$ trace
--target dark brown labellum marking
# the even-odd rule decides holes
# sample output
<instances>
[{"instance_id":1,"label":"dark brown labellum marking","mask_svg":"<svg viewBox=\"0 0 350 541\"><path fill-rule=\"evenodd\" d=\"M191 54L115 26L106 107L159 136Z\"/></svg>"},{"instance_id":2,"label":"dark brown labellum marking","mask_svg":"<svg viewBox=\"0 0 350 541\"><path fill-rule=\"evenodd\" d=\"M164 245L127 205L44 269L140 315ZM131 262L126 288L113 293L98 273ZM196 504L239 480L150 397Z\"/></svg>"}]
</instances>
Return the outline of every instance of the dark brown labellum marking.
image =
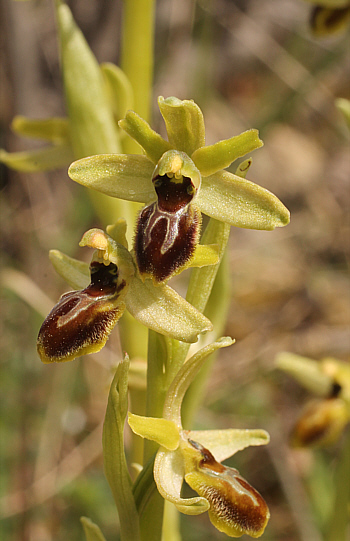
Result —
<instances>
[{"instance_id":1,"label":"dark brown labellum marking","mask_svg":"<svg viewBox=\"0 0 350 541\"><path fill-rule=\"evenodd\" d=\"M201 222L201 213L191 202L195 193L195 189L190 178L184 177L178 179L165 176L157 176L154 180L154 184L158 198L157 201L145 207L139 215L136 231L135 242L135 249L137 262L140 274L152 276L156 282L161 282L169 278L178 270L186 264L193 255L198 241Z\"/></svg>"},{"instance_id":2,"label":"dark brown labellum marking","mask_svg":"<svg viewBox=\"0 0 350 541\"><path fill-rule=\"evenodd\" d=\"M43 362L58 362L71 360L81 355L98 351L103 347L111 331L122 314L125 306L117 300L120 294L126 285L124 280L118 282L118 267L112 263L107 266L98 262L92 262L90 267L91 275L91 283L83 290L70 292L63 295L43 323L39 332L37 344L38 352Z\"/></svg>"}]
</instances>

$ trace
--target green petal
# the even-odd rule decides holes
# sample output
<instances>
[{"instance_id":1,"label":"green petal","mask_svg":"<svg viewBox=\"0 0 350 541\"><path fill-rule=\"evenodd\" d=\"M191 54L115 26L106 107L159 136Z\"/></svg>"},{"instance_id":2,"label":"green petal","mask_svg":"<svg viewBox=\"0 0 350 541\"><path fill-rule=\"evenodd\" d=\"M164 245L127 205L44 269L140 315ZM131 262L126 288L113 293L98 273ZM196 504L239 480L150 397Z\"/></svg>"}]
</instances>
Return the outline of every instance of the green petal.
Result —
<instances>
[{"instance_id":1,"label":"green petal","mask_svg":"<svg viewBox=\"0 0 350 541\"><path fill-rule=\"evenodd\" d=\"M289 212L276 196L267 190L249 181L225 171L221 171L209 177L202 178L202 184L201 189L198 194L196 202L204 214L234 226L251 229L272 230L277 227L283 226L289 223Z\"/></svg>"},{"instance_id":2,"label":"green petal","mask_svg":"<svg viewBox=\"0 0 350 541\"><path fill-rule=\"evenodd\" d=\"M106 226L106 230L107 234L111 237L119 244L123 245L127 250L128 246L127 239L126 240L127 223L125 219L123 218L119 218L115 224Z\"/></svg>"},{"instance_id":3,"label":"green petal","mask_svg":"<svg viewBox=\"0 0 350 541\"><path fill-rule=\"evenodd\" d=\"M331 391L333 382L333 378L322 370L322 364L320 362L288 352L281 352L276 359L276 367L284 371L293 377L302 385L311 392L319 396L327 397Z\"/></svg>"},{"instance_id":4,"label":"green petal","mask_svg":"<svg viewBox=\"0 0 350 541\"><path fill-rule=\"evenodd\" d=\"M191 157L203 176L209 176L229 166L233 161L262 146L263 142L259 138L257 130L251 129L239 135L226 140L219 141L213 145L200 148L194 152Z\"/></svg>"},{"instance_id":5,"label":"green petal","mask_svg":"<svg viewBox=\"0 0 350 541\"><path fill-rule=\"evenodd\" d=\"M190 157L193 152L205 144L205 129L202 111L194 101L190 100L184 100L182 101L175 97L165 98L159 96L158 103L160 110L165 122L169 141L172 147L178 150L187 153Z\"/></svg>"},{"instance_id":6,"label":"green petal","mask_svg":"<svg viewBox=\"0 0 350 541\"><path fill-rule=\"evenodd\" d=\"M233 344L235 342L229 337L223 337L215 342L201 349L188 360L181 368L178 372L168 390L164 405L164 418L172 420L181 428L181 408L184 395L208 356L217 350L223 347L227 347Z\"/></svg>"},{"instance_id":7,"label":"green petal","mask_svg":"<svg viewBox=\"0 0 350 541\"><path fill-rule=\"evenodd\" d=\"M65 93L73 147L76 158L103 153L120 152L120 147L117 128L105 89L105 83L99 66L82 33L75 23L70 10L65 3L58 1L56 7L61 49L61 59Z\"/></svg>"},{"instance_id":8,"label":"green petal","mask_svg":"<svg viewBox=\"0 0 350 541\"><path fill-rule=\"evenodd\" d=\"M270 440L269 434L264 430L256 429L252 430L246 429L223 429L221 430L189 431L187 434L189 438L208 448L218 462L222 462L233 455L237 452L246 448L246 447L264 445L268 444Z\"/></svg>"},{"instance_id":9,"label":"green petal","mask_svg":"<svg viewBox=\"0 0 350 541\"><path fill-rule=\"evenodd\" d=\"M84 158L75 162L69 167L68 174L71 179L87 187L92 188L110 196L131 201L146 203L156 200L156 193L153 186L152 179L152 175L154 168L154 164L144 156L136 155L108 154Z\"/></svg>"},{"instance_id":10,"label":"green petal","mask_svg":"<svg viewBox=\"0 0 350 541\"><path fill-rule=\"evenodd\" d=\"M188 265L188 267L196 267L200 268L205 266L214 265L219 262L219 246L216 244L209 245L197 245L193 258Z\"/></svg>"},{"instance_id":11,"label":"green petal","mask_svg":"<svg viewBox=\"0 0 350 541\"><path fill-rule=\"evenodd\" d=\"M163 498L174 504L181 513L192 515L198 515L208 510L209 506L208 502L205 498L197 497L185 499L180 496L184 473L184 463L182 454L179 450L173 451L165 450L161 448L157 453L154 466L154 477L158 490Z\"/></svg>"},{"instance_id":12,"label":"green petal","mask_svg":"<svg viewBox=\"0 0 350 541\"><path fill-rule=\"evenodd\" d=\"M56 271L73 289L78 290L86 288L90 282L90 275L89 264L70 257L58 250L50 250L49 255L50 260Z\"/></svg>"},{"instance_id":13,"label":"green petal","mask_svg":"<svg viewBox=\"0 0 350 541\"><path fill-rule=\"evenodd\" d=\"M128 111L124 119L119 121L119 126L141 146L150 160L155 164L156 164L165 152L171 149L171 145L149 126L149 124L136 113L133 111Z\"/></svg>"},{"instance_id":14,"label":"green petal","mask_svg":"<svg viewBox=\"0 0 350 541\"><path fill-rule=\"evenodd\" d=\"M107 86L107 92L114 115L118 120L124 117L127 111L133 107L133 91L131 83L121 68L112 63L103 63L100 67L104 76Z\"/></svg>"},{"instance_id":15,"label":"green petal","mask_svg":"<svg viewBox=\"0 0 350 541\"><path fill-rule=\"evenodd\" d=\"M23 172L36 172L40 171L53 170L58 168L65 167L74 159L73 153L70 145L58 145L51 147L47 147L37 150L9 153L2 149L0 149L0 161L12 169Z\"/></svg>"},{"instance_id":16,"label":"green petal","mask_svg":"<svg viewBox=\"0 0 350 541\"><path fill-rule=\"evenodd\" d=\"M82 517L81 516L80 521L83 527L86 539L86 541L106 541L99 527L88 518L86 517Z\"/></svg>"},{"instance_id":17,"label":"green petal","mask_svg":"<svg viewBox=\"0 0 350 541\"><path fill-rule=\"evenodd\" d=\"M178 448L180 436L178 427L171 421L166 419L160 418L145 417L129 413L128 420L129 425L134 433L142 437L156 442L169 450L173 451Z\"/></svg>"},{"instance_id":18,"label":"green petal","mask_svg":"<svg viewBox=\"0 0 350 541\"><path fill-rule=\"evenodd\" d=\"M27 137L40 139L52 142L54 144L65 143L69 143L69 124L68 119L64 118L34 119L30 119L19 115L14 117L11 127L13 131L23 136Z\"/></svg>"},{"instance_id":19,"label":"green petal","mask_svg":"<svg viewBox=\"0 0 350 541\"><path fill-rule=\"evenodd\" d=\"M143 282L137 277L133 277L130 282L129 289L125 301L129 312L141 323L151 329L159 333L184 342L192 343L198 341L198 335L212 329L211 322L191 305L187 302L170 287L165 285L154 286L152 280L146 280Z\"/></svg>"}]
</instances>

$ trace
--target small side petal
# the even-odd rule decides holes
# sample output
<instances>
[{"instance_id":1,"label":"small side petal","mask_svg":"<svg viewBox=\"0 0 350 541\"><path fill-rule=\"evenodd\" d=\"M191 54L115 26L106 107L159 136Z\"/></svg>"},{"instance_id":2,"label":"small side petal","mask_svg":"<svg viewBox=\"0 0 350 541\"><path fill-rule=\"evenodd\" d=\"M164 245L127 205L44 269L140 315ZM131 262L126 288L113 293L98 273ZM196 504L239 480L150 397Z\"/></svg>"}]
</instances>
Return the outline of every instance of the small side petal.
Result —
<instances>
[{"instance_id":1,"label":"small side petal","mask_svg":"<svg viewBox=\"0 0 350 541\"><path fill-rule=\"evenodd\" d=\"M48 171L67 166L74 159L73 152L70 145L64 144L60 145L47 147L38 150L34 150L9 153L2 149L0 149L0 161L12 169L23 172L29 172Z\"/></svg>"},{"instance_id":2,"label":"small side petal","mask_svg":"<svg viewBox=\"0 0 350 541\"><path fill-rule=\"evenodd\" d=\"M235 136L229 139L220 141L212 145L200 148L193 153L191 157L203 176L209 176L229 166L233 161L262 146L263 142L259 138L257 130L251 129L237 136Z\"/></svg>"},{"instance_id":3,"label":"small side petal","mask_svg":"<svg viewBox=\"0 0 350 541\"><path fill-rule=\"evenodd\" d=\"M124 119L119 121L119 127L123 129L130 136L142 147L151 161L156 164L163 154L167 151L171 149L171 145L150 127L148 123L133 111L128 111Z\"/></svg>"},{"instance_id":4,"label":"small side petal","mask_svg":"<svg viewBox=\"0 0 350 541\"><path fill-rule=\"evenodd\" d=\"M180 438L179 434L179 430L175 423L167 419L147 417L136 415L129 412L128 419L128 423L134 433L142 437L156 442L165 448L172 451L176 450L178 447Z\"/></svg>"},{"instance_id":5,"label":"small side petal","mask_svg":"<svg viewBox=\"0 0 350 541\"><path fill-rule=\"evenodd\" d=\"M175 505L180 512L190 515L197 515L209 510L209 504L205 498L197 497L185 499L180 496L184 473L184 464L182 455L180 451L169 451L161 449L157 453L154 465L154 477L158 490L162 497Z\"/></svg>"},{"instance_id":6,"label":"small side petal","mask_svg":"<svg viewBox=\"0 0 350 541\"><path fill-rule=\"evenodd\" d=\"M152 174L154 169L154 165L146 156L136 155L109 154L100 155L84 158L74 162L69 168L68 173L71 179L89 188L92 188L105 194L117 198L144 203L148 203L156 199L156 195L152 181Z\"/></svg>"},{"instance_id":7,"label":"small side petal","mask_svg":"<svg viewBox=\"0 0 350 541\"><path fill-rule=\"evenodd\" d=\"M140 322L149 328L162 334L184 342L193 343L198 340L198 335L212 329L212 325L210 321L187 302L170 287L164 285L154 286L152 280L147 280L143 283L138 277L133 277L130 282L129 290L125 300L129 312Z\"/></svg>"},{"instance_id":8,"label":"small side petal","mask_svg":"<svg viewBox=\"0 0 350 541\"><path fill-rule=\"evenodd\" d=\"M263 188L249 181L225 171L221 171L213 175L202 178L202 187L198 194L196 202L203 213L211 217L237 227L262 230L272 230L277 227L281 227L289 223L290 215L288 210L275 195Z\"/></svg>"},{"instance_id":9,"label":"small side petal","mask_svg":"<svg viewBox=\"0 0 350 541\"><path fill-rule=\"evenodd\" d=\"M205 134L204 121L202 112L196 103L191 100L180 100L175 97L165 98L159 96L158 103L160 110L165 122L169 141L172 147L178 150L185 152L190 156L197 149L205 144Z\"/></svg>"},{"instance_id":10,"label":"small side petal","mask_svg":"<svg viewBox=\"0 0 350 541\"><path fill-rule=\"evenodd\" d=\"M56 271L72 288L77 290L86 288L90 282L90 272L88 263L77 260L57 250L50 250L49 255L50 260Z\"/></svg>"},{"instance_id":11,"label":"small side petal","mask_svg":"<svg viewBox=\"0 0 350 541\"><path fill-rule=\"evenodd\" d=\"M246 447L264 445L268 444L270 440L269 434L265 430L257 429L252 430L246 429L223 429L221 430L191 431L188 432L188 437L198 442L204 447L209 449L218 462L225 460L233 455L237 452L246 448Z\"/></svg>"}]
</instances>

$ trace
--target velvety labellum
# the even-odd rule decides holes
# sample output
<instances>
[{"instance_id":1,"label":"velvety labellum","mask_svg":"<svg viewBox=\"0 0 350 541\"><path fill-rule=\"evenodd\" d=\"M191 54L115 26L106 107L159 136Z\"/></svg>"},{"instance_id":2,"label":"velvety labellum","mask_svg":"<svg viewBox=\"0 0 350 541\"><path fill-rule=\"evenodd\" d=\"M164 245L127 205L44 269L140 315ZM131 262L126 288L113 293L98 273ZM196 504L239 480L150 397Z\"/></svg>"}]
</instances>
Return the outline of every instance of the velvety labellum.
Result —
<instances>
[{"instance_id":1,"label":"velvety labellum","mask_svg":"<svg viewBox=\"0 0 350 541\"><path fill-rule=\"evenodd\" d=\"M196 206L191 203L196 191L190 178L172 175L158 176L153 180L158 199L153 203L145 207L141 212L138 219L135 240L135 250L138 267L141 275L149 275L157 282L161 282L169 278L189 261L193 255L198 242L201 222L201 215Z\"/></svg>"},{"instance_id":2,"label":"velvety labellum","mask_svg":"<svg viewBox=\"0 0 350 541\"><path fill-rule=\"evenodd\" d=\"M96 261L91 263L90 269L91 275L91 283L83 290L70 292L63 295L42 324L38 337L37 348L42 361L46 363L68 361L82 355L99 351L104 346L111 331L124 311L124 303L120 302L120 296L126 286L125 281L119 279L117 266L111 262L108 266Z\"/></svg>"},{"instance_id":3,"label":"velvety labellum","mask_svg":"<svg viewBox=\"0 0 350 541\"><path fill-rule=\"evenodd\" d=\"M245 533L253 537L259 537L263 532L270 516L269 510L266 503L262 497L239 473L236 469L225 466L215 460L210 451L198 443L188 439L191 445L200 452L201 457L197 465L196 470L185 475L186 482L201 496L206 498L210 504L209 515L212 522L218 529L233 537L238 537Z\"/></svg>"}]
</instances>

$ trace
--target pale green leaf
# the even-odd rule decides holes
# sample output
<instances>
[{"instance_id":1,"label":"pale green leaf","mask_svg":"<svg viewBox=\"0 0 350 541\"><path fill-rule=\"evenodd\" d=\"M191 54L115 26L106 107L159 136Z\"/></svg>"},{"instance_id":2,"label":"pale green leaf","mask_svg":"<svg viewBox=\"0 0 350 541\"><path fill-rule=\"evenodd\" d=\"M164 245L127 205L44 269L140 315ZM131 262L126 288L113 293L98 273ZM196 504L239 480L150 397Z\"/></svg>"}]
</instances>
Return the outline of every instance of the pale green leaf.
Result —
<instances>
[{"instance_id":1,"label":"pale green leaf","mask_svg":"<svg viewBox=\"0 0 350 541\"><path fill-rule=\"evenodd\" d=\"M57 145L34 150L9 153L2 149L0 149L0 161L12 169L23 172L31 172L46 171L68 166L70 162L74 159L73 153L70 145Z\"/></svg>"},{"instance_id":2,"label":"pale green leaf","mask_svg":"<svg viewBox=\"0 0 350 541\"><path fill-rule=\"evenodd\" d=\"M99 527L88 518L86 517L81 517L80 520L82 524L84 531L86 539L86 541L106 541Z\"/></svg>"},{"instance_id":3,"label":"pale green leaf","mask_svg":"<svg viewBox=\"0 0 350 541\"><path fill-rule=\"evenodd\" d=\"M233 161L262 146L263 142L259 138L257 130L251 129L237 136L235 136L229 139L220 141L212 145L200 148L193 153L191 157L203 176L209 176L229 166Z\"/></svg>"},{"instance_id":4,"label":"pale green leaf","mask_svg":"<svg viewBox=\"0 0 350 541\"><path fill-rule=\"evenodd\" d=\"M158 101L159 108L164 119L168 136L169 142L174 149L185 152L190 156L197 149L205 144L205 131L203 115L201 110L195 102L191 100L180 100L175 97L165 98L159 96Z\"/></svg>"},{"instance_id":5,"label":"pale green leaf","mask_svg":"<svg viewBox=\"0 0 350 541\"><path fill-rule=\"evenodd\" d=\"M68 170L68 174L71 179L87 187L92 188L110 196L127 200L148 203L157 199L152 180L154 165L146 156L136 155L112 154L108 154L84 158L73 163Z\"/></svg>"},{"instance_id":6,"label":"pale green leaf","mask_svg":"<svg viewBox=\"0 0 350 541\"><path fill-rule=\"evenodd\" d=\"M52 142L54 144L64 143L69 144L69 123L67 118L60 118L60 117L45 119L30 119L19 115L14 117L11 126L12 130L18 134L27 137L40 139Z\"/></svg>"},{"instance_id":7,"label":"pale green leaf","mask_svg":"<svg viewBox=\"0 0 350 541\"><path fill-rule=\"evenodd\" d=\"M189 431L188 436L191 439L199 443L210 451L218 462L225 460L233 455L237 452L246 448L246 447L264 445L268 444L270 440L269 435L265 430L257 429L224 429L220 430Z\"/></svg>"},{"instance_id":8,"label":"pale green leaf","mask_svg":"<svg viewBox=\"0 0 350 541\"><path fill-rule=\"evenodd\" d=\"M166 285L154 286L152 281L147 279L144 283L137 277L133 277L130 282L129 289L125 300L127 308L132 315L141 323L151 329L159 333L181 341L192 343L198 341L198 335L212 329L211 322L178 294L173 289Z\"/></svg>"},{"instance_id":9,"label":"pale green leaf","mask_svg":"<svg viewBox=\"0 0 350 541\"><path fill-rule=\"evenodd\" d=\"M149 126L149 124L136 113L133 111L128 111L124 119L119 121L119 126L142 147L149 159L155 164L156 164L165 152L171 149L171 145Z\"/></svg>"},{"instance_id":10,"label":"pale green leaf","mask_svg":"<svg viewBox=\"0 0 350 541\"><path fill-rule=\"evenodd\" d=\"M196 202L204 214L234 226L251 229L272 230L277 227L283 226L289 223L290 216L289 212L286 208L276 196L267 190L249 181L225 171L221 171L213 175L202 178L202 184L201 189L198 194Z\"/></svg>"},{"instance_id":11,"label":"pale green leaf","mask_svg":"<svg viewBox=\"0 0 350 541\"><path fill-rule=\"evenodd\" d=\"M120 148L117 128L105 89L105 82L99 66L82 33L75 23L69 8L64 2L56 1L56 8L61 50L61 60L65 92L70 128L71 138L76 158L108 152L120 152Z\"/></svg>"},{"instance_id":12,"label":"pale green leaf","mask_svg":"<svg viewBox=\"0 0 350 541\"><path fill-rule=\"evenodd\" d=\"M124 358L119 364L112 382L109 395L103 431L103 453L105 473L113 494L118 511L120 526L121 538L126 541L138 541L140 536L139 529L139 519L132 490L132 482L129 473L125 455L124 440L124 428L128 407L128 378L129 360Z\"/></svg>"},{"instance_id":13,"label":"pale green leaf","mask_svg":"<svg viewBox=\"0 0 350 541\"><path fill-rule=\"evenodd\" d=\"M173 421L161 418L147 417L136 415L129 412L128 419L129 425L135 434L147 439L154 441L169 450L174 450L178 448L180 436L178 428Z\"/></svg>"}]
</instances>

